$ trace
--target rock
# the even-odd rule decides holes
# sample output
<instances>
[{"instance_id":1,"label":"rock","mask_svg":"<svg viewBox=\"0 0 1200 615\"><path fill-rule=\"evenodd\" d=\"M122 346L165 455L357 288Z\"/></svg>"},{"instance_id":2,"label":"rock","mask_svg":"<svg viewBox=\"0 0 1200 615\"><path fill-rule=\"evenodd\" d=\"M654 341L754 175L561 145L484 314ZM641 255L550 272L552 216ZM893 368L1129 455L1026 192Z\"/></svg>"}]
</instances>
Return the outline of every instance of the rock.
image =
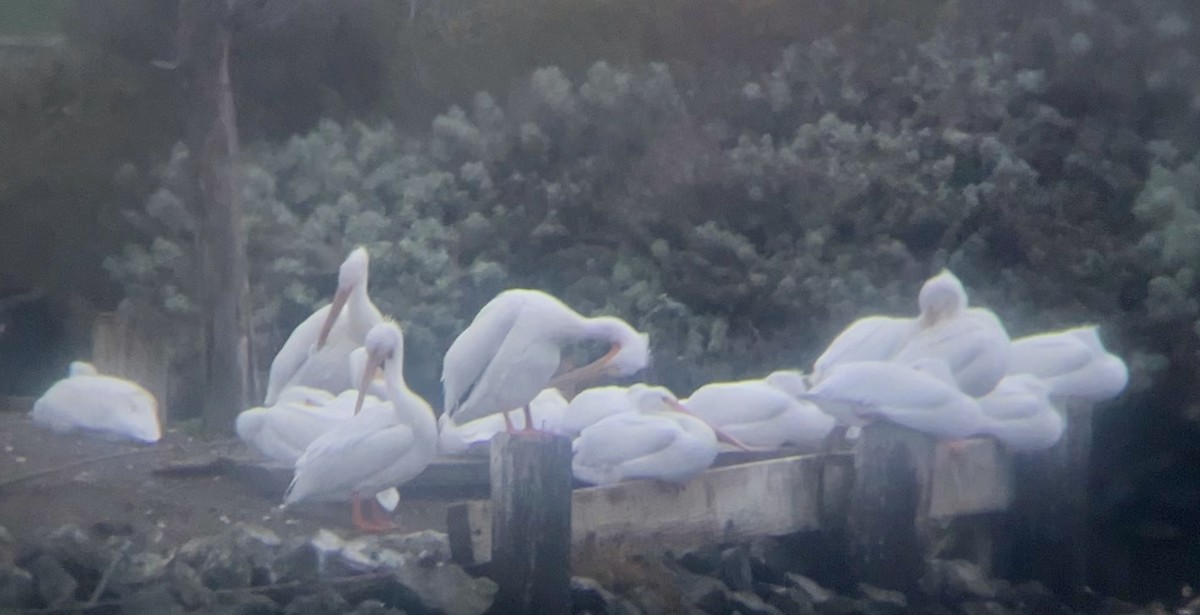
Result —
<instances>
[{"instance_id":1,"label":"rock","mask_svg":"<svg viewBox=\"0 0 1200 615\"><path fill-rule=\"evenodd\" d=\"M677 560L680 566L687 570L696 574L707 575L715 574L720 564L722 551L717 545L707 545L685 551Z\"/></svg>"},{"instance_id":2,"label":"rock","mask_svg":"<svg viewBox=\"0 0 1200 615\"><path fill-rule=\"evenodd\" d=\"M1013 611L1007 608L998 602L991 601L985 602L965 602L959 605L960 612L964 615L1014 615Z\"/></svg>"},{"instance_id":3,"label":"rock","mask_svg":"<svg viewBox=\"0 0 1200 615\"><path fill-rule=\"evenodd\" d=\"M312 539L302 538L294 538L287 541L279 548L277 556L270 565L271 571L272 583L298 582L303 583L315 583L320 576L322 567L323 554Z\"/></svg>"},{"instance_id":4,"label":"rock","mask_svg":"<svg viewBox=\"0 0 1200 615\"><path fill-rule=\"evenodd\" d=\"M1113 597L1108 597L1101 599L1098 611L1101 615L1132 615L1143 611L1138 606ZM1197 607L1200 607L1200 598L1187 605L1180 610L1187 611L1193 613L1200 612Z\"/></svg>"},{"instance_id":5,"label":"rock","mask_svg":"<svg viewBox=\"0 0 1200 615\"><path fill-rule=\"evenodd\" d=\"M923 592L933 598L954 602L967 600L988 601L996 598L996 588L977 565L963 560L935 560L930 561L925 574L919 581L919 586Z\"/></svg>"},{"instance_id":6,"label":"rock","mask_svg":"<svg viewBox=\"0 0 1200 615\"><path fill-rule=\"evenodd\" d=\"M222 597L220 613L231 615L277 615L281 612L278 604L270 598L261 594L242 592L239 592Z\"/></svg>"},{"instance_id":7,"label":"rock","mask_svg":"<svg viewBox=\"0 0 1200 615\"><path fill-rule=\"evenodd\" d=\"M431 530L405 534L392 534L381 536L378 541L382 546L391 548L398 551L412 553L419 559L430 563L451 561L450 544L447 534Z\"/></svg>"},{"instance_id":8,"label":"rock","mask_svg":"<svg viewBox=\"0 0 1200 615\"><path fill-rule=\"evenodd\" d=\"M275 581L271 567L281 541L272 530L251 524L239 523L217 536L192 539L180 548L177 557L197 571L205 586L211 589L231 589L268 584Z\"/></svg>"},{"instance_id":9,"label":"rock","mask_svg":"<svg viewBox=\"0 0 1200 615\"><path fill-rule=\"evenodd\" d=\"M787 587L765 583L757 583L756 588L759 595L763 597L766 603L776 608L784 615L812 615L816 612L812 600L806 592L794 587Z\"/></svg>"},{"instance_id":10,"label":"rock","mask_svg":"<svg viewBox=\"0 0 1200 615\"><path fill-rule=\"evenodd\" d=\"M728 598L729 602L729 608L734 612L744 615L783 615L780 610L766 603L754 593L743 591L737 591L730 594Z\"/></svg>"},{"instance_id":11,"label":"rock","mask_svg":"<svg viewBox=\"0 0 1200 615\"><path fill-rule=\"evenodd\" d=\"M32 607L36 594L33 575L27 571L9 564L0 563L0 610L11 608L17 609Z\"/></svg>"},{"instance_id":12,"label":"rock","mask_svg":"<svg viewBox=\"0 0 1200 615\"><path fill-rule=\"evenodd\" d=\"M720 580L690 572L676 567L674 571L677 584L684 606L691 606L714 615L721 615L727 612L729 588Z\"/></svg>"},{"instance_id":13,"label":"rock","mask_svg":"<svg viewBox=\"0 0 1200 615\"><path fill-rule=\"evenodd\" d=\"M114 568L108 584L109 589L121 595L126 595L140 588L163 580L167 577L171 558L152 552L138 552L124 555Z\"/></svg>"},{"instance_id":14,"label":"rock","mask_svg":"<svg viewBox=\"0 0 1200 615\"><path fill-rule=\"evenodd\" d=\"M405 615L404 611L397 609L388 607L381 601L371 599L362 601L354 610L349 612L347 615Z\"/></svg>"},{"instance_id":15,"label":"rock","mask_svg":"<svg viewBox=\"0 0 1200 615\"><path fill-rule=\"evenodd\" d=\"M27 566L33 577L37 593L43 602L49 607L59 607L64 606L74 601L78 585L77 581L72 577L58 560L45 552L34 557Z\"/></svg>"},{"instance_id":16,"label":"rock","mask_svg":"<svg viewBox=\"0 0 1200 615\"><path fill-rule=\"evenodd\" d=\"M174 596L165 583L152 586L133 591L122 599L121 611L122 615L175 615L184 613L183 607L177 603Z\"/></svg>"},{"instance_id":17,"label":"rock","mask_svg":"<svg viewBox=\"0 0 1200 615\"><path fill-rule=\"evenodd\" d=\"M1044 613L1048 614L1069 612L1068 608L1061 604L1055 595L1039 581L1029 581L1006 588L997 596L1002 603L1020 612Z\"/></svg>"},{"instance_id":18,"label":"rock","mask_svg":"<svg viewBox=\"0 0 1200 615\"><path fill-rule=\"evenodd\" d=\"M576 614L589 613L595 615L607 614L612 610L615 603L620 600L616 595L606 590L595 580L584 577L571 577L571 593L572 613Z\"/></svg>"},{"instance_id":19,"label":"rock","mask_svg":"<svg viewBox=\"0 0 1200 615\"><path fill-rule=\"evenodd\" d=\"M666 600L660 593L647 586L635 586L629 593L629 601L621 601L618 605L618 610L623 605L629 612L647 615L668 615L672 613ZM615 609L612 613L621 612Z\"/></svg>"},{"instance_id":20,"label":"rock","mask_svg":"<svg viewBox=\"0 0 1200 615\"><path fill-rule=\"evenodd\" d=\"M344 613L350 610L350 605L341 595L329 587L323 587L316 593L297 597L291 600L283 610L284 615L323 615L333 613Z\"/></svg>"},{"instance_id":21,"label":"rock","mask_svg":"<svg viewBox=\"0 0 1200 615\"><path fill-rule=\"evenodd\" d=\"M906 596L901 592L879 588L865 583L858 583L858 589L862 597L866 599L880 607L886 608L894 608L896 612L903 612L907 609L908 603Z\"/></svg>"},{"instance_id":22,"label":"rock","mask_svg":"<svg viewBox=\"0 0 1200 615\"><path fill-rule=\"evenodd\" d=\"M825 588L816 582L805 576L793 573L786 573L785 577L788 583L800 590L806 595L813 604L819 604L832 598L835 594L830 590Z\"/></svg>"},{"instance_id":23,"label":"rock","mask_svg":"<svg viewBox=\"0 0 1200 615\"><path fill-rule=\"evenodd\" d=\"M408 599L405 603L412 602L413 606L405 609L420 612L427 610L439 611L447 615L480 615L490 608L498 588L492 580L485 578L473 578L457 565L444 563L424 564L414 557L409 561L395 569L395 579L404 589Z\"/></svg>"},{"instance_id":24,"label":"rock","mask_svg":"<svg viewBox=\"0 0 1200 615\"><path fill-rule=\"evenodd\" d=\"M816 612L820 615L867 615L874 612L868 609L868 603L843 596L834 596L816 604Z\"/></svg>"},{"instance_id":25,"label":"rock","mask_svg":"<svg viewBox=\"0 0 1200 615\"><path fill-rule=\"evenodd\" d=\"M733 591L752 591L754 580L751 571L750 557L748 551L745 547L738 546L721 551L717 577Z\"/></svg>"},{"instance_id":26,"label":"rock","mask_svg":"<svg viewBox=\"0 0 1200 615\"><path fill-rule=\"evenodd\" d=\"M0 526L0 543L13 543L14 541L13 537L7 528L1 525Z\"/></svg>"},{"instance_id":27,"label":"rock","mask_svg":"<svg viewBox=\"0 0 1200 615\"><path fill-rule=\"evenodd\" d=\"M772 537L757 537L748 544L748 552L753 578L757 581L781 585L785 583L785 573L798 571L800 563L797 554L800 550L788 548L783 539Z\"/></svg>"},{"instance_id":28,"label":"rock","mask_svg":"<svg viewBox=\"0 0 1200 615\"><path fill-rule=\"evenodd\" d=\"M199 573L193 568L177 556L169 567L168 575L172 588L181 604L189 610L214 603L215 595L204 583Z\"/></svg>"}]
</instances>

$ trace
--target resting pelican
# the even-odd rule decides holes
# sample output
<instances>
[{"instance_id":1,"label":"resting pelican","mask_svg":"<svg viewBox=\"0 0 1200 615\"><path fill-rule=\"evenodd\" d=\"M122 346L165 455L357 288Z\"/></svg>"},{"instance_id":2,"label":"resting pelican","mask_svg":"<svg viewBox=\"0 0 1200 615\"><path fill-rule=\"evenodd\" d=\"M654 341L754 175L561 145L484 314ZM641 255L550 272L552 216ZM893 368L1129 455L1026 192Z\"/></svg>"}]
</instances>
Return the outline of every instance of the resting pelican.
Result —
<instances>
[{"instance_id":1,"label":"resting pelican","mask_svg":"<svg viewBox=\"0 0 1200 615\"><path fill-rule=\"evenodd\" d=\"M362 344L368 330L383 321L383 317L368 295L369 256L365 248L359 247L352 251L339 268L337 291L330 305L320 308L295 328L272 362L264 404L270 406L276 402L281 391L290 386L304 385L337 393L355 386L346 367L348 355ZM346 318L338 318L343 310L347 311Z\"/></svg>"},{"instance_id":2,"label":"resting pelican","mask_svg":"<svg viewBox=\"0 0 1200 615\"><path fill-rule=\"evenodd\" d=\"M783 372L760 380L710 383L699 388L680 403L696 416L736 438L748 447L778 448L786 443L797 444L812 444L823 441L836 425L836 420L813 404L796 398L785 388L781 388L774 383L789 379L790 374Z\"/></svg>"},{"instance_id":3,"label":"resting pelican","mask_svg":"<svg viewBox=\"0 0 1200 615\"><path fill-rule=\"evenodd\" d=\"M877 418L884 418L898 424L943 438L960 439L975 434L983 422L983 414L978 402L958 389L944 361L936 359L918 359L910 365L880 361L870 361L847 363L836 366L823 381L815 385L801 396L818 405L822 410L848 425L860 425Z\"/></svg>"},{"instance_id":4,"label":"resting pelican","mask_svg":"<svg viewBox=\"0 0 1200 615\"><path fill-rule=\"evenodd\" d=\"M739 442L690 414L666 388L640 385L629 387L628 394L637 411L613 415L585 428L573 443L572 471L577 479L598 485L611 485L626 479L648 478L677 483L684 483L707 469L716 458L718 439L741 447Z\"/></svg>"},{"instance_id":5,"label":"resting pelican","mask_svg":"<svg viewBox=\"0 0 1200 615\"><path fill-rule=\"evenodd\" d=\"M967 296L960 281L947 269L924 283L919 295L921 311L919 331L901 347L892 360L901 363L910 364L919 359L929 358L942 360L946 362L960 390L974 397L979 397L992 390L1005 374L1008 366L1010 341L1007 332L997 317L989 310L978 308L967 309Z\"/></svg>"},{"instance_id":6,"label":"resting pelican","mask_svg":"<svg viewBox=\"0 0 1200 615\"><path fill-rule=\"evenodd\" d=\"M364 344L369 358L363 380L360 384L356 415L313 441L297 461L294 478L285 496L284 506L307 500L340 500L349 496L352 503L352 520L358 528L370 531L380 531L392 528L391 520L371 512L364 518L362 494L375 494L408 481L420 474L434 458L438 443L437 423L430 405L407 387L403 375L403 335L396 323L385 321L370 329ZM375 370L382 366L390 401L363 406L369 382ZM374 500L367 500L370 507Z\"/></svg>"},{"instance_id":7,"label":"resting pelican","mask_svg":"<svg viewBox=\"0 0 1200 615\"><path fill-rule=\"evenodd\" d=\"M1065 428L1065 420L1049 399L1050 389L1045 382L1030 374L1019 374L1004 377L989 394L980 398L978 402L984 414L984 420L979 433L993 436L1011 450L1022 451L1042 450L1053 446L1061 437Z\"/></svg>"},{"instance_id":8,"label":"resting pelican","mask_svg":"<svg viewBox=\"0 0 1200 615\"><path fill-rule=\"evenodd\" d=\"M90 363L78 361L70 363L67 378L58 381L36 400L30 414L32 421L59 433L66 433L76 429L97 432L113 437L138 440L144 442L157 442L162 434L158 414L158 404L153 395L136 383L115 377L100 375Z\"/></svg>"},{"instance_id":9,"label":"resting pelican","mask_svg":"<svg viewBox=\"0 0 1200 615\"><path fill-rule=\"evenodd\" d=\"M439 419L439 449L442 454L455 455L466 453L476 444L489 442L496 433L506 429L502 414L493 414L458 426L444 413ZM529 404L534 422L532 426L525 425L523 413L519 418L517 428L535 428L551 432L559 432L568 403L558 389L548 388L540 392Z\"/></svg>"},{"instance_id":10,"label":"resting pelican","mask_svg":"<svg viewBox=\"0 0 1200 615\"><path fill-rule=\"evenodd\" d=\"M814 384L822 381L833 367L843 363L873 360L887 360L893 357L907 341L911 339L920 329L919 319L879 316L869 316L855 321L838 335L824 352L815 361L810 379Z\"/></svg>"},{"instance_id":11,"label":"resting pelican","mask_svg":"<svg viewBox=\"0 0 1200 615\"><path fill-rule=\"evenodd\" d=\"M1021 338L1013 341L1010 347L1009 374L1029 373L1045 381L1052 397L1073 398L1096 402L1107 400L1119 395L1128 383L1128 368L1120 358L1106 351L1102 343L1096 326L1084 326Z\"/></svg>"},{"instance_id":12,"label":"resting pelican","mask_svg":"<svg viewBox=\"0 0 1200 615\"><path fill-rule=\"evenodd\" d=\"M470 324L455 340L445 355L442 376L446 414L456 423L461 424L492 414L523 408L526 413L526 425L530 425L528 404L543 388L588 381L608 375L629 375L645 368L649 360L649 339L622 320L611 316L584 317L550 295L536 290L512 289L501 293L485 305ZM606 340L611 343L611 351L593 363L558 377L553 377L561 362L561 348L570 343L590 339Z\"/></svg>"},{"instance_id":13,"label":"resting pelican","mask_svg":"<svg viewBox=\"0 0 1200 615\"><path fill-rule=\"evenodd\" d=\"M560 432L574 439L587 427L609 416L636 410L629 396L629 388L624 386L611 385L586 389L578 393L570 402L563 415Z\"/></svg>"}]
</instances>

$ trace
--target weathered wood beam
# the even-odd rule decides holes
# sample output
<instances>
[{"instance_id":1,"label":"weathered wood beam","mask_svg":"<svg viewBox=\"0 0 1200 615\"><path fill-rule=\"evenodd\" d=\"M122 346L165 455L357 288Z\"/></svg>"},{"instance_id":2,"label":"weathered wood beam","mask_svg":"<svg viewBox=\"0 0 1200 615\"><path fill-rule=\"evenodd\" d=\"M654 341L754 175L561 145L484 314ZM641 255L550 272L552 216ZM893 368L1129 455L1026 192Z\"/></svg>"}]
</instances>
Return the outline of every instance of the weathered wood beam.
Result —
<instances>
[{"instance_id":1,"label":"weathered wood beam","mask_svg":"<svg viewBox=\"0 0 1200 615\"><path fill-rule=\"evenodd\" d=\"M491 464L492 502L491 554L493 565L490 576L497 582L498 589L493 606L493 611L518 615L568 615L571 610L570 585L571 509L571 440L565 436L539 433L501 433L493 438Z\"/></svg>"}]
</instances>

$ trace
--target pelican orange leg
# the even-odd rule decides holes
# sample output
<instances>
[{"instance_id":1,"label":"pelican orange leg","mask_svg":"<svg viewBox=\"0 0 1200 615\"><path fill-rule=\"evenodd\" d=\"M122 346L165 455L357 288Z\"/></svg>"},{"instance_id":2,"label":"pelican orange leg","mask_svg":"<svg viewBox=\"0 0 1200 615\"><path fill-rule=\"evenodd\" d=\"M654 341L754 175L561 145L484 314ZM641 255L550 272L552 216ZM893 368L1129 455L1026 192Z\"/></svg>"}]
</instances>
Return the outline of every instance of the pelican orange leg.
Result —
<instances>
[{"instance_id":1,"label":"pelican orange leg","mask_svg":"<svg viewBox=\"0 0 1200 615\"><path fill-rule=\"evenodd\" d=\"M394 524L384 514L384 518L380 518L380 512L382 508L373 497L368 499L366 504L368 512L364 516L364 499L355 491L351 494L352 514L352 521L357 528L364 531L375 533L387 531L394 528Z\"/></svg>"}]
</instances>

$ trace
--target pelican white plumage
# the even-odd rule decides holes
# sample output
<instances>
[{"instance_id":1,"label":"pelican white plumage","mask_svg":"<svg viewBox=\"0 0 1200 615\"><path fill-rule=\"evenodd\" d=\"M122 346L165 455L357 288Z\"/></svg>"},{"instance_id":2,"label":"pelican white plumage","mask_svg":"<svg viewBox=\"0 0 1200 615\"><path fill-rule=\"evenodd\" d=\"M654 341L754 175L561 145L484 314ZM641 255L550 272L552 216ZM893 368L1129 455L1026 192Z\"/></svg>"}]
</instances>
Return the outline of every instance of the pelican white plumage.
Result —
<instances>
[{"instance_id":1,"label":"pelican white plumage","mask_svg":"<svg viewBox=\"0 0 1200 615\"><path fill-rule=\"evenodd\" d=\"M919 331L901 347L892 360L900 363L911 364L920 359L939 359L945 361L960 390L974 397L979 397L992 390L1008 370L1010 338L999 319L989 310L978 308L967 308L967 295L960 281L949 270L944 270L924 283L919 295L921 311Z\"/></svg>"},{"instance_id":2,"label":"pelican white plumage","mask_svg":"<svg viewBox=\"0 0 1200 615\"><path fill-rule=\"evenodd\" d=\"M1038 377L1046 383L1052 397L1081 399L1097 403L1118 396L1128 384L1128 368L1120 358L1108 352L1100 339L1097 326L1091 325L1034 335L1013 340L1010 349L1009 374L1027 373Z\"/></svg>"},{"instance_id":3,"label":"pelican white plumage","mask_svg":"<svg viewBox=\"0 0 1200 615\"><path fill-rule=\"evenodd\" d=\"M499 294L482 308L471 323L455 340L445 355L442 375L445 411L452 421L461 424L493 414L524 407L543 389L555 383L564 385L585 382L608 375L615 376L632 374L646 367L649 360L649 341L647 335L639 332L623 320L612 316L584 317L547 293L526 289L510 289ZM610 351L594 363L555 378L554 374L560 366L562 347L570 343L593 339L611 342Z\"/></svg>"},{"instance_id":4,"label":"pelican white plumage","mask_svg":"<svg viewBox=\"0 0 1200 615\"><path fill-rule=\"evenodd\" d=\"M67 378L58 381L34 402L30 415L33 422L60 433L82 430L122 439L132 439L150 443L161 439L162 433L158 415L158 404L153 395L136 383L116 377L100 375L91 363L77 361L70 364Z\"/></svg>"},{"instance_id":5,"label":"pelican white plumage","mask_svg":"<svg viewBox=\"0 0 1200 615\"><path fill-rule=\"evenodd\" d=\"M801 445L822 442L836 426L836 420L813 404L793 396L787 389L776 386L774 382L789 379L790 373L771 374L765 379L710 383L699 388L680 403L696 416L713 426L719 428L749 447L766 448L777 448L787 443Z\"/></svg>"},{"instance_id":6,"label":"pelican white plumage","mask_svg":"<svg viewBox=\"0 0 1200 615\"><path fill-rule=\"evenodd\" d=\"M419 475L434 458L438 444L437 423L432 410L427 402L408 388L403 377L403 333L395 323L386 320L370 329L364 343L369 358L363 381L359 386L358 412L355 416L317 438L297 461L295 475L284 499L285 506L308 500L332 500L351 499L353 522L362 530L377 531L392 528L391 521L385 518L364 518L361 494L373 494L399 485ZM367 406L362 404L371 377L379 366L383 369L389 400Z\"/></svg>"},{"instance_id":7,"label":"pelican white plumage","mask_svg":"<svg viewBox=\"0 0 1200 615\"><path fill-rule=\"evenodd\" d=\"M977 432L983 421L983 414L978 402L958 389L945 361L925 358L916 360L909 365L885 361L867 361L841 364L834 367L823 381L815 385L802 397L818 405L822 410L848 425L861 425L873 419L882 418L910 428L944 438L964 438Z\"/></svg>"},{"instance_id":8,"label":"pelican white plumage","mask_svg":"<svg viewBox=\"0 0 1200 615\"><path fill-rule=\"evenodd\" d=\"M630 387L627 394L638 411L609 416L585 428L573 443L572 471L577 479L599 485L611 485L623 480L641 478L683 483L706 470L716 458L718 438L733 443L737 441L715 430L701 419L688 413L668 389L638 384Z\"/></svg>"},{"instance_id":9,"label":"pelican white plumage","mask_svg":"<svg viewBox=\"0 0 1200 615\"><path fill-rule=\"evenodd\" d=\"M839 334L815 361L810 379L813 384L822 381L832 368L838 364L862 361L879 361L891 359L921 328L917 318L910 318L879 316L870 316L856 320Z\"/></svg>"},{"instance_id":10,"label":"pelican white plumage","mask_svg":"<svg viewBox=\"0 0 1200 615\"><path fill-rule=\"evenodd\" d=\"M459 426L444 413L439 419L439 449L442 454L455 455L469 452L478 444L490 442L494 435L505 429L503 416L495 413ZM523 413L518 416L515 426L520 429L535 428L551 432L559 432L568 403L559 390L554 388L547 388L540 392L529 404L533 420L533 426L526 426ZM483 448L484 454L489 449Z\"/></svg>"},{"instance_id":11,"label":"pelican white plumage","mask_svg":"<svg viewBox=\"0 0 1200 615\"><path fill-rule=\"evenodd\" d=\"M338 287L332 302L316 311L295 328L272 362L264 404L268 406L273 405L282 391L290 386L305 385L337 393L356 386L347 368L347 358L354 349L361 346L368 331L375 325L383 321L383 316L370 299L368 292L369 256L365 248L359 247L352 251L339 268ZM344 310L346 318L339 318Z\"/></svg>"},{"instance_id":12,"label":"pelican white plumage","mask_svg":"<svg viewBox=\"0 0 1200 615\"><path fill-rule=\"evenodd\" d=\"M1030 374L1008 375L1000 381L992 391L978 400L984 415L984 420L978 433L993 436L1011 450L1020 451L1044 450L1058 442L1065 430L1065 419L1049 399L1050 388L1044 381Z\"/></svg>"},{"instance_id":13,"label":"pelican white plumage","mask_svg":"<svg viewBox=\"0 0 1200 615\"><path fill-rule=\"evenodd\" d=\"M629 387L614 385L586 388L571 399L563 415L559 433L575 438L587 427L610 416L636 410L628 393Z\"/></svg>"}]
</instances>

